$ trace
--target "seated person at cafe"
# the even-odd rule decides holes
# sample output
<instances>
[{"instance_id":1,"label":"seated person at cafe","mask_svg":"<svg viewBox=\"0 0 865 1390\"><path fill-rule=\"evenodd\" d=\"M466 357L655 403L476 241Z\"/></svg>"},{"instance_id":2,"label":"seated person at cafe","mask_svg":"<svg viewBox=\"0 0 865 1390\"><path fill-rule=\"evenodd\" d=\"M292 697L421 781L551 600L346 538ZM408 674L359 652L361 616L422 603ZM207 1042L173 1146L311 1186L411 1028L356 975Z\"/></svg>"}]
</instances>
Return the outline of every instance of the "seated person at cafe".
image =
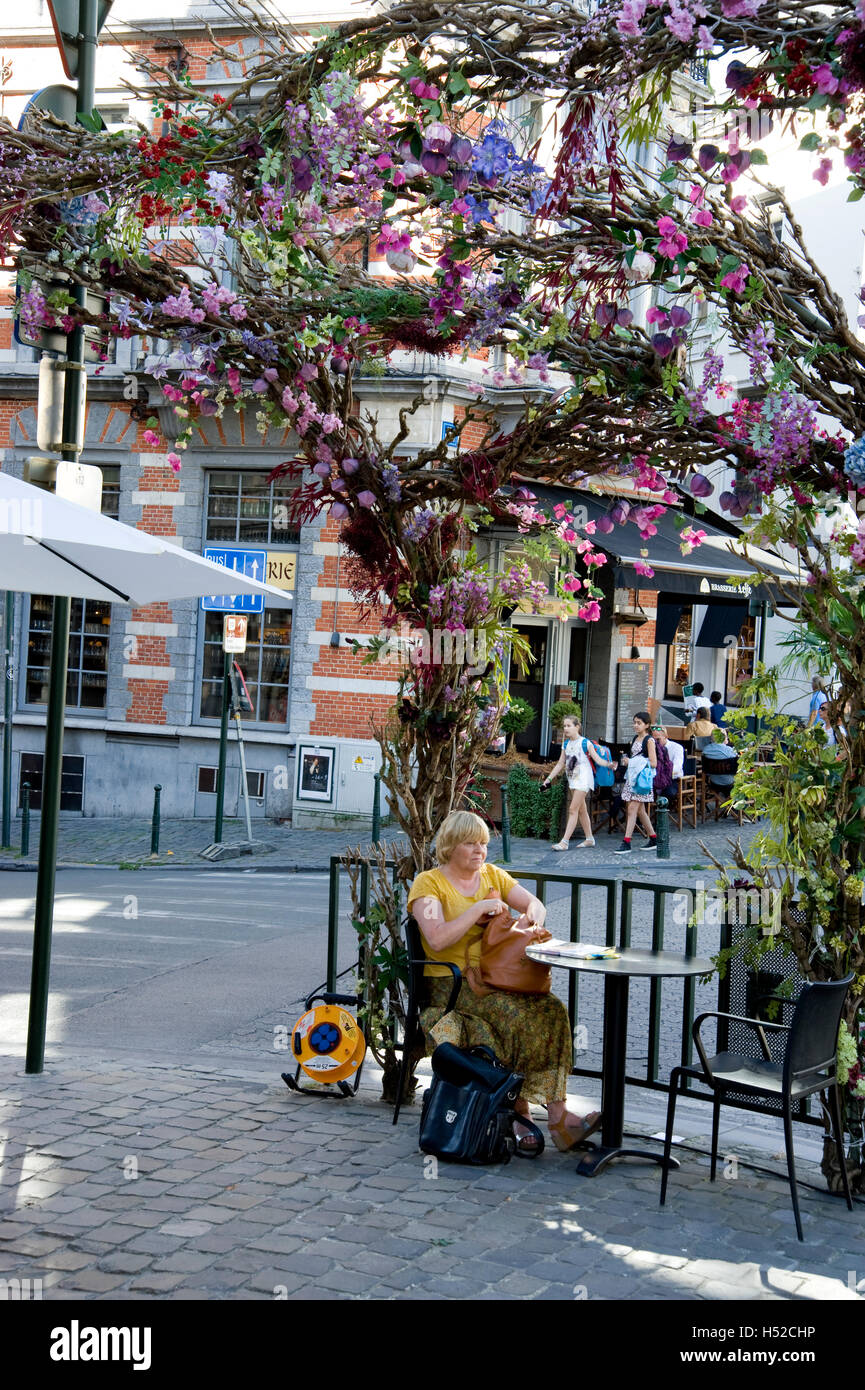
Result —
<instances>
[{"instance_id":1,"label":"seated person at cafe","mask_svg":"<svg viewBox=\"0 0 865 1390\"><path fill-rule=\"evenodd\" d=\"M735 779L735 765L738 759L738 752L733 746L723 743L711 742L702 749L702 764L705 775L711 786L730 789Z\"/></svg>"},{"instance_id":2,"label":"seated person at cafe","mask_svg":"<svg viewBox=\"0 0 865 1390\"><path fill-rule=\"evenodd\" d=\"M709 706L703 705L697 711L695 719L685 728L685 733L688 738L712 738L717 731L718 726L711 722ZM726 741L726 731L724 737Z\"/></svg>"},{"instance_id":3,"label":"seated person at cafe","mask_svg":"<svg viewBox=\"0 0 865 1390\"><path fill-rule=\"evenodd\" d=\"M720 727L724 725L727 708L722 699L721 691L715 691L711 693L710 718L713 723Z\"/></svg>"},{"instance_id":4,"label":"seated person at cafe","mask_svg":"<svg viewBox=\"0 0 865 1390\"><path fill-rule=\"evenodd\" d=\"M430 1054L436 1045L447 1041L461 1047L488 1046L507 1067L524 1075L522 1096L516 1103L517 1112L529 1116L529 1101L547 1106L550 1134L558 1150L568 1151L595 1131L602 1120L599 1111L580 1117L566 1109L566 1087L572 1064L572 1038L567 1008L554 994L523 994L496 990L476 995L465 975L468 969L479 964L486 919L501 912L505 904L523 914L522 926L535 926L540 940L549 934L543 929L546 908L502 868L486 863L489 833L483 821L471 812L455 811L444 820L435 839L438 867L417 875L409 889L408 908L417 921L423 941L427 997L419 1018ZM454 1010L446 1012L453 977L442 961L450 961L459 967L464 976ZM516 1127L517 1143L525 1154L538 1146L530 1131Z\"/></svg>"},{"instance_id":5,"label":"seated person at cafe","mask_svg":"<svg viewBox=\"0 0 865 1390\"><path fill-rule=\"evenodd\" d=\"M672 782L668 794L673 797L678 797L680 789L680 783L684 770L684 745L676 739L669 740L665 726L656 726L653 732L660 747L665 749L670 759L672 766Z\"/></svg>"}]
</instances>

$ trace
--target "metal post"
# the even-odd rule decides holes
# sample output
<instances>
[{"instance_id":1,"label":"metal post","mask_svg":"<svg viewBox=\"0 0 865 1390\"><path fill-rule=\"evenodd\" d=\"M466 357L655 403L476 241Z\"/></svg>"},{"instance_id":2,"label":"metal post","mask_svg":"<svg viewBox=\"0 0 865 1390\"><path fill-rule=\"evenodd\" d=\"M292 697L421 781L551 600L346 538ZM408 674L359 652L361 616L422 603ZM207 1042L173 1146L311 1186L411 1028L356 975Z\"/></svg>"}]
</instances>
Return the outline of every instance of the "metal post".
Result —
<instances>
[{"instance_id":1,"label":"metal post","mask_svg":"<svg viewBox=\"0 0 865 1390\"><path fill-rule=\"evenodd\" d=\"M506 863L511 861L510 823L507 784L501 784L502 820L502 859Z\"/></svg>"},{"instance_id":2,"label":"metal post","mask_svg":"<svg viewBox=\"0 0 865 1390\"><path fill-rule=\"evenodd\" d=\"M154 784L154 802L152 818L151 841L151 856L158 856L159 850L160 824L160 808L161 784Z\"/></svg>"},{"instance_id":3,"label":"metal post","mask_svg":"<svg viewBox=\"0 0 865 1390\"><path fill-rule=\"evenodd\" d=\"M658 797L656 817L657 853L657 859L671 859L670 844L669 804L666 797Z\"/></svg>"},{"instance_id":4,"label":"metal post","mask_svg":"<svg viewBox=\"0 0 865 1390\"><path fill-rule=\"evenodd\" d=\"M222 842L223 826L223 814L227 750L228 722L231 699L230 671L232 658L229 653L224 653L223 688L223 699L221 717L216 794L217 799L214 838L215 843Z\"/></svg>"},{"instance_id":5,"label":"metal post","mask_svg":"<svg viewBox=\"0 0 865 1390\"><path fill-rule=\"evenodd\" d=\"M333 992L336 986L338 951L340 874L341 864L339 856L331 856L329 876L328 928L327 949L326 986L328 992Z\"/></svg>"},{"instance_id":6,"label":"metal post","mask_svg":"<svg viewBox=\"0 0 865 1390\"><path fill-rule=\"evenodd\" d=\"M21 857L29 857L30 847L30 782L24 781L22 791Z\"/></svg>"},{"instance_id":7,"label":"metal post","mask_svg":"<svg viewBox=\"0 0 865 1390\"><path fill-rule=\"evenodd\" d=\"M69 648L70 598L64 595L54 598L40 830L28 1036L25 1071L38 1074L43 1070L48 996L62 768L63 733ZM95 61L98 36L97 0L79 0L79 67L76 105L80 114L91 115L95 104ZM67 340L67 380L64 400L63 441L74 445L79 436L80 393L70 385L74 371L84 371L84 328L77 327ZM74 286L75 303L83 307L86 303L86 289L81 285ZM64 460L76 461L78 450L71 448L60 451Z\"/></svg>"},{"instance_id":8,"label":"metal post","mask_svg":"<svg viewBox=\"0 0 865 1390\"><path fill-rule=\"evenodd\" d=\"M13 659L14 592L7 590L5 598L4 644L5 648L4 693L4 734L2 779L2 845L3 849L11 847L12 726L13 690Z\"/></svg>"},{"instance_id":9,"label":"metal post","mask_svg":"<svg viewBox=\"0 0 865 1390\"><path fill-rule=\"evenodd\" d=\"M240 711L236 710L234 715L236 726L241 772L241 784L243 795L247 833L247 842L252 843L251 815L250 810L244 746L242 736Z\"/></svg>"},{"instance_id":10,"label":"metal post","mask_svg":"<svg viewBox=\"0 0 865 1390\"><path fill-rule=\"evenodd\" d=\"M41 815L27 1047L25 1069L28 1074L39 1073L43 1070L48 997L62 770L63 728L66 693L70 618L70 598L66 596L54 597L48 701L41 804Z\"/></svg>"},{"instance_id":11,"label":"metal post","mask_svg":"<svg viewBox=\"0 0 865 1390\"><path fill-rule=\"evenodd\" d=\"M374 795L372 817L372 843L377 845L380 841L381 835L380 792L381 776L379 772L374 775Z\"/></svg>"}]
</instances>

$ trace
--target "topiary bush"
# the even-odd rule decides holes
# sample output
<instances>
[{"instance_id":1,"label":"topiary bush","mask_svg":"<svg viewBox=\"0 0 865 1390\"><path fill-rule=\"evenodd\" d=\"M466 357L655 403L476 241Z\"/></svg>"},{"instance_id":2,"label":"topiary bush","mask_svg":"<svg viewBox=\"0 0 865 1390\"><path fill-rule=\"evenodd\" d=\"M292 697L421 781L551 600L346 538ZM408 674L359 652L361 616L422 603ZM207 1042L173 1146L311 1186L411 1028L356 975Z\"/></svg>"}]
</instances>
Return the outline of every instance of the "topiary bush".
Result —
<instances>
[{"instance_id":1,"label":"topiary bush","mask_svg":"<svg viewBox=\"0 0 865 1390\"><path fill-rule=\"evenodd\" d=\"M549 710L549 717L550 723L553 728L561 730L564 719L570 716L581 720L581 706L571 700L560 700L551 704Z\"/></svg>"},{"instance_id":2,"label":"topiary bush","mask_svg":"<svg viewBox=\"0 0 865 1390\"><path fill-rule=\"evenodd\" d=\"M511 829L513 836L545 839L558 838L558 828L562 803L565 792L565 781L557 780L549 789L543 790L540 781L532 777L525 766L517 764L510 771L507 782Z\"/></svg>"}]
</instances>

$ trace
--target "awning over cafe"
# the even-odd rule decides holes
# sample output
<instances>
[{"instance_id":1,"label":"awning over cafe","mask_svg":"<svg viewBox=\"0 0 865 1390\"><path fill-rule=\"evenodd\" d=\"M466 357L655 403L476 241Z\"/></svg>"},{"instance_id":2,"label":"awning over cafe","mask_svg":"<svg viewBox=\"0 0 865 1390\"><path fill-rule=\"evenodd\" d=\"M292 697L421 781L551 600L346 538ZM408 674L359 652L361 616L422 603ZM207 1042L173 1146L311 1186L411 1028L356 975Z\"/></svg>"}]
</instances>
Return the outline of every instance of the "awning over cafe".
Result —
<instances>
[{"instance_id":1,"label":"awning over cafe","mask_svg":"<svg viewBox=\"0 0 865 1390\"><path fill-rule=\"evenodd\" d=\"M615 587L662 591L667 595L689 595L708 605L754 599L790 603L756 573L755 566L792 586L800 582L795 569L775 555L737 540L702 517L686 519L691 526L706 533L706 539L689 555L682 554L679 528L675 524L684 514L672 507L654 522L658 532L644 541L634 523L629 522L608 534L594 532L593 545L607 554L612 562ZM606 515L615 499L584 492L532 483L530 489L544 504L565 502L570 509L585 508L589 522ZM637 572L636 563L650 564L655 573L651 578Z\"/></svg>"}]
</instances>

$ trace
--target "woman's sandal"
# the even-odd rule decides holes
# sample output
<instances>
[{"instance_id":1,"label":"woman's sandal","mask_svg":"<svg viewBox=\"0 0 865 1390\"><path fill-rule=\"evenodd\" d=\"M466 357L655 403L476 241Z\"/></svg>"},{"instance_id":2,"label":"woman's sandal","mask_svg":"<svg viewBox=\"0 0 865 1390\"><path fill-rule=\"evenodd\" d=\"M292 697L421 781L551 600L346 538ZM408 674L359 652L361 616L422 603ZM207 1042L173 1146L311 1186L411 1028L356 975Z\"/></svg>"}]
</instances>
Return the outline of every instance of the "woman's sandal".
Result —
<instances>
[{"instance_id":1,"label":"woman's sandal","mask_svg":"<svg viewBox=\"0 0 865 1390\"><path fill-rule=\"evenodd\" d=\"M582 1119L581 1127L577 1129L566 1124L567 1113L557 1122L548 1124L549 1132L557 1149L563 1153L584 1143L600 1126L602 1122L601 1112L591 1112Z\"/></svg>"},{"instance_id":2,"label":"woman's sandal","mask_svg":"<svg viewBox=\"0 0 865 1390\"><path fill-rule=\"evenodd\" d=\"M539 1156L544 1150L544 1140L541 1132L531 1119L530 1115L517 1111L513 1130L516 1147L515 1151L517 1156L532 1158ZM522 1134L517 1133L517 1126L528 1131Z\"/></svg>"},{"instance_id":3,"label":"woman's sandal","mask_svg":"<svg viewBox=\"0 0 865 1390\"><path fill-rule=\"evenodd\" d=\"M595 842L594 838L591 838L579 843L577 847L580 848L595 847Z\"/></svg>"},{"instance_id":4,"label":"woman's sandal","mask_svg":"<svg viewBox=\"0 0 865 1390\"><path fill-rule=\"evenodd\" d=\"M555 851L564 851L568 850L569 846L569 842L561 841L551 847Z\"/></svg>"}]
</instances>

